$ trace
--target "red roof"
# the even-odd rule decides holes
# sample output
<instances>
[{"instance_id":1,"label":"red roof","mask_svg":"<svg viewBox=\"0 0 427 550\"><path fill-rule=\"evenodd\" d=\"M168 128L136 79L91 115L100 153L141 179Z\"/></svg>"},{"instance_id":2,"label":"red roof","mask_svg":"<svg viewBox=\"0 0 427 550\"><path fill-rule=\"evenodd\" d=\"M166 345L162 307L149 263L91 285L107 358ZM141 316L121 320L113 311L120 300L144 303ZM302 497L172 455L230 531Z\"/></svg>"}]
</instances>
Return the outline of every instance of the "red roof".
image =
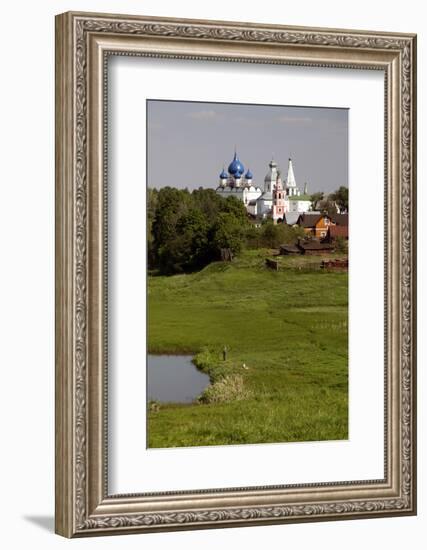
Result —
<instances>
[{"instance_id":1,"label":"red roof","mask_svg":"<svg viewBox=\"0 0 427 550\"><path fill-rule=\"evenodd\" d=\"M320 219L325 216L321 214L308 212L309 213L305 213L301 214L297 221L298 225L299 225L305 228L314 228L319 220Z\"/></svg>"}]
</instances>

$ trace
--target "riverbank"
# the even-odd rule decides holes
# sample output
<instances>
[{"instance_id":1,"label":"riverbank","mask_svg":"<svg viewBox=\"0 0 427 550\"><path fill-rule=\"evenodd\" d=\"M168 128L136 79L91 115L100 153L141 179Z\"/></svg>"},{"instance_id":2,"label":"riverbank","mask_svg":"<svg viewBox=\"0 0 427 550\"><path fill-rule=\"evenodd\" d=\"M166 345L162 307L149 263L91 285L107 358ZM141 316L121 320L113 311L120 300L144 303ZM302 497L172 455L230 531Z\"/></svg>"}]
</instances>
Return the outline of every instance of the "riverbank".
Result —
<instances>
[{"instance_id":1,"label":"riverbank","mask_svg":"<svg viewBox=\"0 0 427 550\"><path fill-rule=\"evenodd\" d=\"M249 251L232 263L212 264L199 273L169 277L150 277L148 288L149 310L148 340L150 353L165 353L172 354L197 353L194 361L198 368L210 375L211 385L199 403L187 405L169 404L149 413L149 447L158 447L344 439L348 437L347 298L348 277L346 273L319 272L302 269L305 259L280 258L285 268L279 272L267 271L264 266L267 251ZM223 346L227 347L227 361L222 361Z\"/></svg>"}]
</instances>

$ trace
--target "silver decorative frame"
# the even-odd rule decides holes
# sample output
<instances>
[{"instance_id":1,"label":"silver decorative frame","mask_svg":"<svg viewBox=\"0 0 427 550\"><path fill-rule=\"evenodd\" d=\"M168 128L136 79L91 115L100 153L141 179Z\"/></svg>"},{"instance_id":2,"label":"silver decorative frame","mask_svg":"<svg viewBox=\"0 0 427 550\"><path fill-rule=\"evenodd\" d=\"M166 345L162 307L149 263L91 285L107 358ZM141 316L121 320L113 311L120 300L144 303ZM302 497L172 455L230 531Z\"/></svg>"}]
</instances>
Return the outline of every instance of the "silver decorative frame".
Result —
<instances>
[{"instance_id":1,"label":"silver decorative frame","mask_svg":"<svg viewBox=\"0 0 427 550\"><path fill-rule=\"evenodd\" d=\"M56 532L67 537L294 522L416 514L416 374L415 370L416 238L415 232L416 120L416 36L408 34L287 27L216 21L203 21L82 13L66 13L56 17L56 401ZM106 62L107 55L132 55L254 63L291 64L322 67L368 68L385 72L386 254L386 349L385 382L386 390L385 479L359 482L308 484L295 486L261 487L127 495L108 495L106 475L106 393L105 248Z\"/></svg>"}]
</instances>

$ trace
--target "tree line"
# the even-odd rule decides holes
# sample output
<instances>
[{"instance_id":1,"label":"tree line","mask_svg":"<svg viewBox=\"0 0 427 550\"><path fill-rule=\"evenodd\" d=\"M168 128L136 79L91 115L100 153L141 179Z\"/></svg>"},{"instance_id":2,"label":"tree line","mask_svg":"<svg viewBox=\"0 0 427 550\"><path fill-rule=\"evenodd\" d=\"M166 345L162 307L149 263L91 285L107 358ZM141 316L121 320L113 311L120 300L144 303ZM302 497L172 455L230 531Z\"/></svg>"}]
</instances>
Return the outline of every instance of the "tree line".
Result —
<instances>
[{"instance_id":1,"label":"tree line","mask_svg":"<svg viewBox=\"0 0 427 550\"><path fill-rule=\"evenodd\" d=\"M323 192L316 192L310 196L312 210L319 210L323 212L326 212L330 215L336 213L336 207L338 207L341 213L348 213L349 209L349 202L348 187L340 186L336 191L327 195Z\"/></svg>"},{"instance_id":2,"label":"tree line","mask_svg":"<svg viewBox=\"0 0 427 550\"><path fill-rule=\"evenodd\" d=\"M221 256L221 249L229 249L233 254L237 254L244 248L276 247L285 243L293 243L305 232L300 228L293 228L283 224L273 224L272 220L265 220L260 227L256 227L250 221L243 203L234 197L223 198L217 195L213 189L200 188L191 192L170 187L148 190L147 220L148 248L147 252L149 269L165 275L197 271L214 261L219 260Z\"/></svg>"}]
</instances>

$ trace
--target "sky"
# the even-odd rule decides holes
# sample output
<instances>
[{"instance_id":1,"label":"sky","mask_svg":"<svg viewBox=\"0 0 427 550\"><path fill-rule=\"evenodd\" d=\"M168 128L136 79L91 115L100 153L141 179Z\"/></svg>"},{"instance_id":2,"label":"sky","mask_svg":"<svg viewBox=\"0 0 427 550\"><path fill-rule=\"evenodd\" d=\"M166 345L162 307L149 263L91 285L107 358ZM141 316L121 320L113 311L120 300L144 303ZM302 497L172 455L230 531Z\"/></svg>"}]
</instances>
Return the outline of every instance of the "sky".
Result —
<instances>
[{"instance_id":1,"label":"sky","mask_svg":"<svg viewBox=\"0 0 427 550\"><path fill-rule=\"evenodd\" d=\"M216 188L223 167L227 168L233 157L235 148L245 170L250 169L254 176L254 183L262 187L264 178L268 171L268 164L272 156L278 164L284 179L287 174L288 157L292 159L296 182L302 193L306 181L309 194L319 191L332 192L342 185L348 186L348 110L344 109L194 102L147 100L148 186L160 188L168 185L179 188Z\"/></svg>"}]
</instances>

